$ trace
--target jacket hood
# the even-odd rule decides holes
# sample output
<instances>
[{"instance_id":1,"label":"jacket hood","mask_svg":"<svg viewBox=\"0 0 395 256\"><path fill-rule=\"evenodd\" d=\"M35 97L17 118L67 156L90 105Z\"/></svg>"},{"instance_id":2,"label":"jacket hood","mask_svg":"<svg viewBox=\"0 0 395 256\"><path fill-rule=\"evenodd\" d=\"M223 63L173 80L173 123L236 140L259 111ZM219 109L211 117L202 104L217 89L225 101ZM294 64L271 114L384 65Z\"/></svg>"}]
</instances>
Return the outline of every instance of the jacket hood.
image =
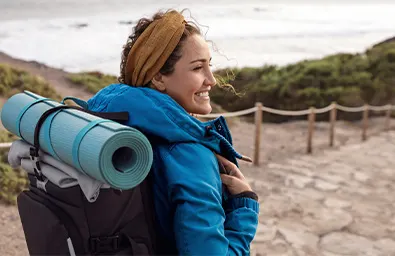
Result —
<instances>
[{"instance_id":1,"label":"jacket hood","mask_svg":"<svg viewBox=\"0 0 395 256\"><path fill-rule=\"evenodd\" d=\"M146 135L151 142L160 141L165 141L169 143L177 143L190 142L199 143L209 148L217 153L223 153L228 156L232 156L236 158L242 158L242 156L233 149L231 135L225 120L222 116L213 120L207 122L203 122L192 116L174 100L169 96L151 88L143 87L134 87L123 84L112 84L101 90L88 101L88 108L93 111L104 112L114 112L127 111L129 114L129 119L125 124L137 129Z\"/></svg>"}]
</instances>

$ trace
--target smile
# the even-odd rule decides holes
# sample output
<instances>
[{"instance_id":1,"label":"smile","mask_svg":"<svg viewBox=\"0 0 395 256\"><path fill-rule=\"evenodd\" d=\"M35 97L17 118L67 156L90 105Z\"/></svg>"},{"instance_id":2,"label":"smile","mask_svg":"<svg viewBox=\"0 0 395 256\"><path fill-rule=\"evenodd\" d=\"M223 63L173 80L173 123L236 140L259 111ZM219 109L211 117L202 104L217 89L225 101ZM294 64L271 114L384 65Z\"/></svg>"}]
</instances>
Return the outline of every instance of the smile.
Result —
<instances>
[{"instance_id":1,"label":"smile","mask_svg":"<svg viewBox=\"0 0 395 256\"><path fill-rule=\"evenodd\" d=\"M202 92L194 94L200 97L208 97L209 96L209 92L207 90L206 92Z\"/></svg>"}]
</instances>

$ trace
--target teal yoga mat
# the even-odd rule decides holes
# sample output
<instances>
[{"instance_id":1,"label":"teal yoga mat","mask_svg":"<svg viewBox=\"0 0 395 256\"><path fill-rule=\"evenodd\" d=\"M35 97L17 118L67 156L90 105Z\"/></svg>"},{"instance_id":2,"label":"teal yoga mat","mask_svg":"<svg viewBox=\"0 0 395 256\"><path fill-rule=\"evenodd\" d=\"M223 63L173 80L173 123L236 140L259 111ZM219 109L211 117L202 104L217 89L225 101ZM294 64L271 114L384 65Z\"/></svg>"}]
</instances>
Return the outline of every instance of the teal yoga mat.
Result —
<instances>
[{"instance_id":1,"label":"teal yoga mat","mask_svg":"<svg viewBox=\"0 0 395 256\"><path fill-rule=\"evenodd\" d=\"M91 177L118 189L130 189L141 183L149 173L153 158L152 148L147 138L139 131L131 127L127 126L80 111L72 109L66 109L55 112L48 117L41 128L39 137L40 149ZM1 120L6 129L31 144L34 144L34 132L36 124L43 113L47 110L63 104L28 91L14 95L7 100L2 109Z\"/></svg>"}]
</instances>

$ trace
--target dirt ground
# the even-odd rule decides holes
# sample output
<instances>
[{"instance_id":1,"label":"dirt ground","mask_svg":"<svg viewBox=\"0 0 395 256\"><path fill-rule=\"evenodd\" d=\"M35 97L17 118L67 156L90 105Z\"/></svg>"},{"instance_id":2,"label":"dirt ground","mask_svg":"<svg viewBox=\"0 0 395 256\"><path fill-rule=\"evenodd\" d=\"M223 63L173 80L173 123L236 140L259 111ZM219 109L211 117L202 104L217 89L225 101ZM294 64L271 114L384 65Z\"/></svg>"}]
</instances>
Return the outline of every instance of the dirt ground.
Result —
<instances>
[{"instance_id":1,"label":"dirt ground","mask_svg":"<svg viewBox=\"0 0 395 256\"><path fill-rule=\"evenodd\" d=\"M336 149L328 149L317 152L313 155L295 155L268 162L259 169L243 165L244 172L248 174L251 184L260 196L261 208L259 228L253 244L253 255L282 255L286 256L307 255L340 256L344 255L367 256L395 256L395 201L393 195L395 191L395 132L391 131L373 136L363 143L348 144Z\"/></svg>"},{"instance_id":2,"label":"dirt ground","mask_svg":"<svg viewBox=\"0 0 395 256\"><path fill-rule=\"evenodd\" d=\"M380 133L369 137L367 141L361 143L359 129L345 125L338 128L339 133L336 137L336 148L329 148L327 142L326 124L321 124L314 138L314 151L312 155L305 154L305 123L300 122L278 125L266 125L262 132L262 164L258 167L241 161L241 169L259 194L261 205L260 226L253 245L253 251L263 255L322 255L326 256L341 255L395 255L395 210L392 196L395 192L395 156L395 132ZM28 255L16 206L0 205L0 255L18 256ZM241 153L251 155L253 142L253 125L241 122L233 125L232 130L235 146Z\"/></svg>"}]
</instances>

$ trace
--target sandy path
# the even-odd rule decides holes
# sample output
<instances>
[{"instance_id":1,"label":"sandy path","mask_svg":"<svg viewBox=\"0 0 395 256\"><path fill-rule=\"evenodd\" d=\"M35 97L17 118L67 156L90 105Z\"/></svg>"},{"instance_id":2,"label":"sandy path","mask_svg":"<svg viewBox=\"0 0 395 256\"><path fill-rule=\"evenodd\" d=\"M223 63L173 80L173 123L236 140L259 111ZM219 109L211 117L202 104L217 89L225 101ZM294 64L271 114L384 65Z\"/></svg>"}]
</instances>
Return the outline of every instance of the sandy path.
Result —
<instances>
[{"instance_id":1,"label":"sandy path","mask_svg":"<svg viewBox=\"0 0 395 256\"><path fill-rule=\"evenodd\" d=\"M368 138L367 142L343 146L339 149L322 151L313 156L307 155L295 156L279 161L270 162L259 170L253 168L245 167L252 185L259 194L262 206L259 229L253 245L255 255L275 255L292 256L296 255L323 256L340 256L344 255L363 256L384 256L395 255L395 200L393 196L395 192L395 142L395 131Z\"/></svg>"},{"instance_id":2,"label":"sandy path","mask_svg":"<svg viewBox=\"0 0 395 256\"><path fill-rule=\"evenodd\" d=\"M342 254L330 253L333 244L344 235L351 243L368 242L369 249L379 253L372 244L374 239L366 240L363 232L362 238L334 232L325 239L319 240L322 230L334 229L331 225L338 222L351 229L366 231L373 237L379 239L376 245L382 244L392 245L393 240L385 240L385 225L369 231L372 227L374 220L364 213L364 209L374 209L386 203L385 194L379 187L388 188L387 195L395 194L395 181L386 178L395 164L395 146L390 139L395 139L395 132L371 135L366 142L360 143L360 131L358 127L345 123L339 123L337 127L336 148L330 150L327 144L327 132L328 124L319 124L314 137L315 149L313 155L305 155L305 122L281 124L265 124L262 133L262 156L263 164L259 167L255 167L250 164L241 163L241 168L259 194L262 204L261 225L253 248L264 255L322 255L329 256ZM27 255L27 251L23 233L16 207L0 205L0 255L18 256ZM235 145L239 152L252 155L253 125L241 121L231 128ZM382 127L383 119L375 119L372 123L375 127L370 131L379 131ZM395 208L385 209L386 215L395 216ZM343 205L347 206L348 212L335 215ZM297 233L302 219L305 235ZM324 254L314 254L320 252L320 242L328 253ZM362 201L364 192L367 196L366 205ZM354 226L349 218L358 222ZM391 254L368 254L372 255L393 255ZM349 255L365 255L363 254L345 254ZM293 254L296 250L301 254ZM381 165L379 160L384 160ZM357 207L355 212L351 210Z\"/></svg>"}]
</instances>

